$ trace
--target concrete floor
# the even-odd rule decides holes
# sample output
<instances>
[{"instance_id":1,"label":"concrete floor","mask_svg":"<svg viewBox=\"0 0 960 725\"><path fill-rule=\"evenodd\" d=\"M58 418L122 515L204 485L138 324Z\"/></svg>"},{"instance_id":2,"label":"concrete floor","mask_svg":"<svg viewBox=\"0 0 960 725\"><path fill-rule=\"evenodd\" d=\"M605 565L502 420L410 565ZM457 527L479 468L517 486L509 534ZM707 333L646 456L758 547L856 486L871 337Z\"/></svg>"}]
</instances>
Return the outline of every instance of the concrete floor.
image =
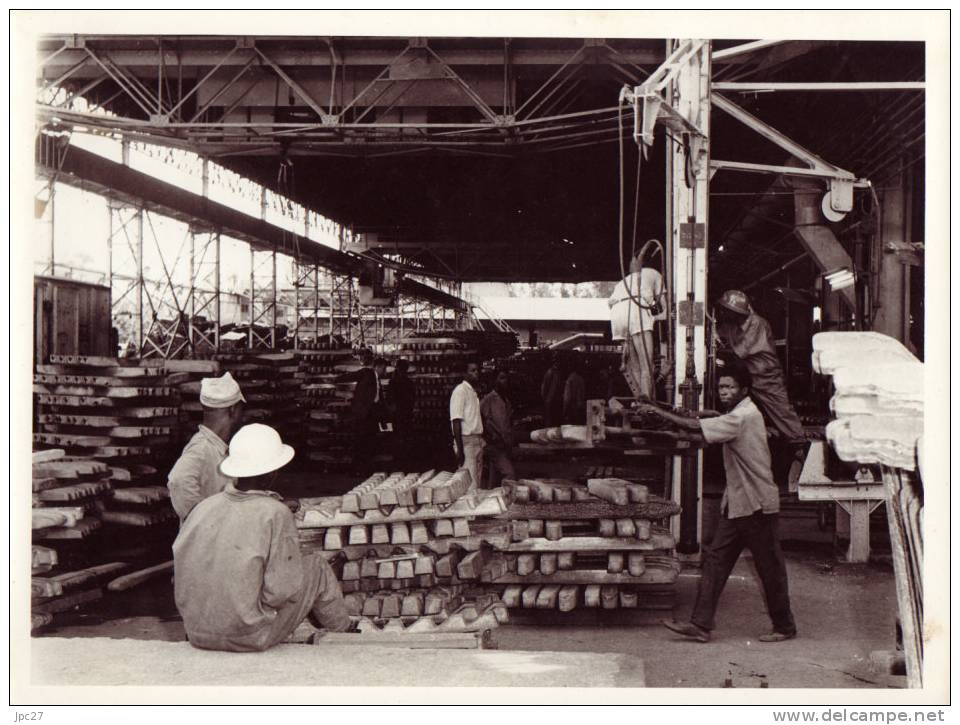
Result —
<instances>
[{"instance_id":1,"label":"concrete floor","mask_svg":"<svg viewBox=\"0 0 960 725\"><path fill-rule=\"evenodd\" d=\"M755 638L769 629L761 592L749 557L742 557L728 583L721 602L713 642L706 644L684 641L656 623L663 613L631 613L586 611L559 615L549 624L510 624L495 632L495 641L502 650L589 652L635 655L645 661L646 687L724 687L728 679L732 687L767 687L868 688L905 687L905 678L879 674L869 666L870 652L894 648L896 609L894 576L890 564L849 565L837 563L832 532L819 530L815 519L784 513L781 517L781 537L787 557L792 603L799 630L798 639L778 644L759 644ZM174 604L171 579L162 578L121 594L114 594L44 633L56 637L106 637L184 642L183 627ZM285 471L276 489L289 497L339 494L355 483L356 476ZM683 571L677 587L676 619L687 619L693 604L699 572L695 567ZM570 475L570 462L539 461L520 465L526 476Z\"/></svg>"},{"instance_id":2,"label":"concrete floor","mask_svg":"<svg viewBox=\"0 0 960 725\"><path fill-rule=\"evenodd\" d=\"M896 611L893 572L883 564L856 565L837 564L830 554L788 551L788 567L793 607L800 634L796 640L775 644L760 644L755 638L770 628L750 558L741 558L725 590L712 643L706 644L684 641L656 623L657 616L643 615L628 622L616 613L590 612L593 621L543 625L514 624L502 627L494 634L500 650L588 652L636 655L645 662L646 687L760 687L762 682L771 688L872 688L905 687L905 678L879 674L870 667L870 652L893 648ZM110 637L183 642L183 629L173 602L171 580L164 579L101 602L95 614L73 615L72 620L46 632L57 637ZM686 569L679 579L676 618L689 617L699 575L698 569Z\"/></svg>"}]
</instances>

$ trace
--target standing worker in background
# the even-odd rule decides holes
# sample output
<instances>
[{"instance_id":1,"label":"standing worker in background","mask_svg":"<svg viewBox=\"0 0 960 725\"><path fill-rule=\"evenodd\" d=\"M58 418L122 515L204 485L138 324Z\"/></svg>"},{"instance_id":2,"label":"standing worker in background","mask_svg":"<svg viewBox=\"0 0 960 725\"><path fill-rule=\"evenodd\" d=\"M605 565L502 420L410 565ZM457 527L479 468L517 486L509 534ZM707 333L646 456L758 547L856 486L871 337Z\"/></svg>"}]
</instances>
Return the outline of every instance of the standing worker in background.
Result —
<instances>
[{"instance_id":1,"label":"standing worker in background","mask_svg":"<svg viewBox=\"0 0 960 725\"><path fill-rule=\"evenodd\" d=\"M381 402L383 398L380 379L385 371L385 362L380 359L374 360L373 352L366 348L361 354L362 367L355 375L356 385L351 402L351 417L354 439L354 465L363 468L370 466L379 429Z\"/></svg>"},{"instance_id":2,"label":"standing worker in background","mask_svg":"<svg viewBox=\"0 0 960 725\"><path fill-rule=\"evenodd\" d=\"M512 406L508 398L509 386L509 378L506 370L499 370L496 375L494 389L481 400L480 409L484 434L486 467L487 475L486 488L497 488L504 478L514 479L516 475L511 459L514 442L512 423Z\"/></svg>"},{"instance_id":3,"label":"standing worker in background","mask_svg":"<svg viewBox=\"0 0 960 725\"><path fill-rule=\"evenodd\" d=\"M263 651L287 639L310 614L319 626L332 631L346 631L352 626L335 573L320 554L301 555L293 513L271 489L279 471L296 453L269 425L253 424L242 427L230 441L229 455L221 465L222 472L236 480L219 493L201 502L181 529L173 546L175 601L191 644L196 648L226 651Z\"/></svg>"},{"instance_id":4,"label":"standing worker in background","mask_svg":"<svg viewBox=\"0 0 960 725\"><path fill-rule=\"evenodd\" d=\"M466 468L471 476L470 491L475 491L480 485L483 468L484 429L480 412L480 404L476 388L479 384L479 365L471 360L465 364L463 381L453 390L450 400L449 409L454 445L458 468Z\"/></svg>"},{"instance_id":5,"label":"standing worker in background","mask_svg":"<svg viewBox=\"0 0 960 725\"><path fill-rule=\"evenodd\" d=\"M654 347L653 330L655 320L664 319L665 295L662 276L658 270L642 266L642 260L640 255L633 257L630 266L630 273L616 285L608 303L610 312L612 339L623 340L622 371L635 397L646 397L651 399L655 397Z\"/></svg>"},{"instance_id":6,"label":"standing worker in background","mask_svg":"<svg viewBox=\"0 0 960 725\"><path fill-rule=\"evenodd\" d=\"M551 352L551 364L544 375L541 385L541 397L544 407L544 423L546 427L555 427L561 425L563 397L563 383L556 354Z\"/></svg>"},{"instance_id":7,"label":"standing worker in background","mask_svg":"<svg viewBox=\"0 0 960 725\"><path fill-rule=\"evenodd\" d=\"M578 353L572 360L571 370L566 379L563 392L563 410L562 423L569 425L584 425L586 421L586 385L582 374L583 368L583 361Z\"/></svg>"},{"instance_id":8,"label":"standing worker in background","mask_svg":"<svg viewBox=\"0 0 960 725\"><path fill-rule=\"evenodd\" d=\"M218 493L234 482L232 478L219 470L220 463L226 458L228 447L227 442L241 425L245 400L239 386L230 373L226 372L220 378L204 378L201 382L200 402L203 408L203 422L184 449L168 475L168 486L172 505L182 524L194 507L203 500Z\"/></svg>"},{"instance_id":9,"label":"standing worker in background","mask_svg":"<svg viewBox=\"0 0 960 725\"><path fill-rule=\"evenodd\" d=\"M406 470L405 462L409 459L410 451L410 439L415 403L415 387L408 374L409 366L409 361L405 359L398 359L387 392L394 425L395 449L395 460L401 469Z\"/></svg>"},{"instance_id":10,"label":"standing worker in background","mask_svg":"<svg viewBox=\"0 0 960 725\"><path fill-rule=\"evenodd\" d=\"M763 587L768 613L773 625L772 631L759 637L760 642L779 642L795 638L797 630L790 604L786 566L779 539L779 491L773 480L770 452L763 417L749 396L750 375L742 365L736 364L718 374L717 394L725 415L697 420L668 413L649 403L642 407L643 412L656 414L681 428L701 433L707 444L722 443L726 485L721 502L721 517L711 544L706 548L694 608L689 622L663 621L667 629L701 642L709 642L718 603L726 583L743 549L749 549Z\"/></svg>"},{"instance_id":11,"label":"standing worker in background","mask_svg":"<svg viewBox=\"0 0 960 725\"><path fill-rule=\"evenodd\" d=\"M787 443L799 444L805 441L802 425L788 398L782 369L774 348L772 331L768 321L754 312L746 295L740 290L727 290L721 297L716 307L717 329L719 340L741 360L751 375L751 395L781 439Z\"/></svg>"}]
</instances>

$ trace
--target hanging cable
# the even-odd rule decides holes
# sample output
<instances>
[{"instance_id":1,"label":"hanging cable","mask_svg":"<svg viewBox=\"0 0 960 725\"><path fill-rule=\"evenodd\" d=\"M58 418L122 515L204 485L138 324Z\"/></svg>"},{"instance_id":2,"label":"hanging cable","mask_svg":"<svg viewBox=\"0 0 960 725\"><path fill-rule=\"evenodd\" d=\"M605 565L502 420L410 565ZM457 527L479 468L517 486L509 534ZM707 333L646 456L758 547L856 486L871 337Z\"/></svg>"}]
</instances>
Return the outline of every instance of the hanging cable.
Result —
<instances>
[{"instance_id":1,"label":"hanging cable","mask_svg":"<svg viewBox=\"0 0 960 725\"><path fill-rule=\"evenodd\" d=\"M622 101L618 108L618 139L619 153L618 176L619 181L618 250L621 276L624 281L624 287L628 298L638 309L641 333L643 332L642 310L654 312L657 306L657 301L652 305L646 305L640 296L639 283L640 274L638 271L638 288L635 294L632 288L632 271L629 279L625 265L624 223L625 209L625 152L623 138L623 108ZM665 277L665 251L662 243L655 239L649 239L637 253L636 248L640 199L640 185L642 162L642 154L638 153L635 193L633 235L631 241L631 260L638 257L642 270L644 258L649 248L654 247L660 252L661 278L664 285L664 294L669 298L669 284ZM647 348L646 339L640 334L641 344L645 361L652 378L654 366L652 351ZM627 319L627 330L632 310L631 306ZM668 334L672 344L672 334L670 334L668 321ZM628 338L627 344L633 344Z\"/></svg>"}]
</instances>

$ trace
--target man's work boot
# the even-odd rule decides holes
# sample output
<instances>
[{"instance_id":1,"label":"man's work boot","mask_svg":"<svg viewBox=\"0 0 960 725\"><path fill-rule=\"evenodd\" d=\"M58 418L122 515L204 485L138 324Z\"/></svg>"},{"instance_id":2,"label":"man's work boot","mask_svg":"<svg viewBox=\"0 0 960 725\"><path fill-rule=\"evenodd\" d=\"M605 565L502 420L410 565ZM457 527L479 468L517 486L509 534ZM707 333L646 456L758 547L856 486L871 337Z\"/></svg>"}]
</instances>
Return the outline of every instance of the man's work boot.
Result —
<instances>
[{"instance_id":1,"label":"man's work boot","mask_svg":"<svg viewBox=\"0 0 960 725\"><path fill-rule=\"evenodd\" d=\"M705 643L710 641L710 632L690 622L678 622L674 620L662 620L662 624L670 630L685 637L701 642Z\"/></svg>"},{"instance_id":2,"label":"man's work boot","mask_svg":"<svg viewBox=\"0 0 960 725\"><path fill-rule=\"evenodd\" d=\"M796 638L798 632L786 633L774 631L760 636L758 640L765 643L780 642Z\"/></svg>"}]
</instances>

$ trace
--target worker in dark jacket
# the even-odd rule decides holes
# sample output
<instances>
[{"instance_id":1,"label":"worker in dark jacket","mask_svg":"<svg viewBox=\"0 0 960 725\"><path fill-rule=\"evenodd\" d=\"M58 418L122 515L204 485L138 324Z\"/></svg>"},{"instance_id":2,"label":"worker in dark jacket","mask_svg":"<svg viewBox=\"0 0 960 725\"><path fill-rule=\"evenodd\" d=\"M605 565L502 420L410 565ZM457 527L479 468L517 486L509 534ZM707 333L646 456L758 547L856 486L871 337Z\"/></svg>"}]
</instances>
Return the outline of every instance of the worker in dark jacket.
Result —
<instances>
[{"instance_id":1,"label":"worker in dark jacket","mask_svg":"<svg viewBox=\"0 0 960 725\"><path fill-rule=\"evenodd\" d=\"M541 397L544 407L544 422L546 427L553 427L561 425L563 402L563 381L556 356L551 359L550 366L544 375L541 386Z\"/></svg>"},{"instance_id":2,"label":"worker in dark jacket","mask_svg":"<svg viewBox=\"0 0 960 725\"><path fill-rule=\"evenodd\" d=\"M414 384L408 374L409 366L409 361L405 359L398 359L387 392L390 410L392 415L395 445L395 461L400 468L407 469L406 462L410 459L411 433L416 392Z\"/></svg>"},{"instance_id":3,"label":"worker in dark jacket","mask_svg":"<svg viewBox=\"0 0 960 725\"><path fill-rule=\"evenodd\" d=\"M362 367L355 375L356 385L351 403L351 416L354 439L354 465L365 468L371 465L371 460L374 453L381 415L383 395L380 381L385 372L386 364L382 358L375 359L371 350L364 350L361 357Z\"/></svg>"},{"instance_id":4,"label":"worker in dark jacket","mask_svg":"<svg viewBox=\"0 0 960 725\"><path fill-rule=\"evenodd\" d=\"M480 404L480 410L483 426L486 479L486 488L497 488L504 478L514 479L516 475L511 459L514 443L512 424L512 406L508 397L509 387L509 378L506 370L499 370L496 376L494 389L484 397Z\"/></svg>"},{"instance_id":5,"label":"worker in dark jacket","mask_svg":"<svg viewBox=\"0 0 960 725\"><path fill-rule=\"evenodd\" d=\"M716 307L717 331L721 343L741 360L751 375L751 396L782 440L788 443L798 444L804 442L805 438L801 422L788 398L782 369L774 347L772 331L768 321L754 312L746 295L740 290L726 290Z\"/></svg>"}]
</instances>

